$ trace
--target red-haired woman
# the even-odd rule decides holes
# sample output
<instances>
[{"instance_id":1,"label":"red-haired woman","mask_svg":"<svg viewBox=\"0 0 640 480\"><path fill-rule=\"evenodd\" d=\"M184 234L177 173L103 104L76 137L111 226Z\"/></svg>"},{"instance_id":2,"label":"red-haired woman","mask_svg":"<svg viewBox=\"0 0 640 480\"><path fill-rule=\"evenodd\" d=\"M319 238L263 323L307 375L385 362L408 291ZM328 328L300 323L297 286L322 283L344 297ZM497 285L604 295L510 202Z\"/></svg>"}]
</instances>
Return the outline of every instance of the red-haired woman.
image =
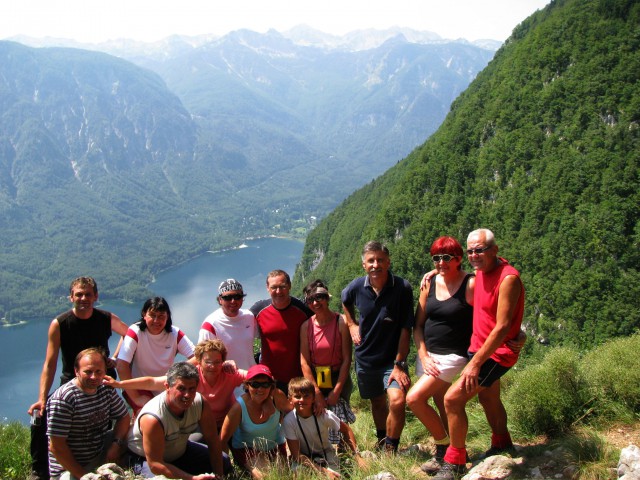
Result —
<instances>
[{"instance_id":1,"label":"red-haired woman","mask_svg":"<svg viewBox=\"0 0 640 480\"><path fill-rule=\"evenodd\" d=\"M437 274L433 276L421 292L415 316L414 337L418 355L416 371L419 378L407 395L407 404L433 436L436 446L436 454L433 460L422 466L424 471L433 472L439 468L449 443L447 428L447 418L444 406L444 395L455 377L464 367L468 361L467 354L472 331L474 275L464 272L461 267L463 250L459 242L454 237L444 236L435 240L431 246L430 251ZM434 399L438 412L428 404L429 397Z\"/></svg>"}]
</instances>

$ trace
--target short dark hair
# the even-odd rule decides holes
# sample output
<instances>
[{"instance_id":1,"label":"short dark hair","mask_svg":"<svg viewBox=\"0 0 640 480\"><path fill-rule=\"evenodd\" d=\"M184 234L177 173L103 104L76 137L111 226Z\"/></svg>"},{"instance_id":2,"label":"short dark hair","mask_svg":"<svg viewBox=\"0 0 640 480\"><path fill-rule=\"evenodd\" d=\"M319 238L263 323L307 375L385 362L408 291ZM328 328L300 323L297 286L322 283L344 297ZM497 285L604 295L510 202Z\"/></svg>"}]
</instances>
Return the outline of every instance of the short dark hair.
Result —
<instances>
[{"instance_id":1,"label":"short dark hair","mask_svg":"<svg viewBox=\"0 0 640 480\"><path fill-rule=\"evenodd\" d=\"M315 396L315 387L311 381L304 377L297 377L292 379L291 379L288 385L288 395L292 396L296 394L311 394Z\"/></svg>"},{"instance_id":2,"label":"short dark hair","mask_svg":"<svg viewBox=\"0 0 640 480\"><path fill-rule=\"evenodd\" d=\"M161 297L153 297L146 300L141 310L141 318L137 324L141 331L146 330L147 326L144 317L148 311L165 312L167 313L167 321L164 328L165 331L170 333L172 330L172 322L171 311L168 303L165 298Z\"/></svg>"},{"instance_id":3,"label":"short dark hair","mask_svg":"<svg viewBox=\"0 0 640 480\"><path fill-rule=\"evenodd\" d=\"M105 371L106 369L108 360L106 353L103 348L99 347L93 347L82 350L76 356L74 360L74 369L79 369L79 363L82 358L86 356L92 355L96 355L101 357L103 361L105 366Z\"/></svg>"},{"instance_id":4,"label":"short dark hair","mask_svg":"<svg viewBox=\"0 0 640 480\"><path fill-rule=\"evenodd\" d=\"M178 379L189 380L196 380L196 383L199 383L199 374L197 369L195 366L188 362L183 361L183 362L174 363L169 369L167 373L167 382L169 386L173 386Z\"/></svg>"},{"instance_id":5,"label":"short dark hair","mask_svg":"<svg viewBox=\"0 0 640 480\"><path fill-rule=\"evenodd\" d=\"M71 282L69 290L70 294L72 294L75 287L83 287L88 286L93 289L94 294L97 295L98 293L98 289L96 281L91 277L85 276L81 276L76 278Z\"/></svg>"},{"instance_id":6,"label":"short dark hair","mask_svg":"<svg viewBox=\"0 0 640 480\"><path fill-rule=\"evenodd\" d=\"M278 269L270 271L267 276L266 283L268 286L268 282L269 278L271 278L279 276L284 276L285 278L286 283L290 286L291 284L291 280L289 275L286 271Z\"/></svg>"},{"instance_id":7,"label":"short dark hair","mask_svg":"<svg viewBox=\"0 0 640 480\"><path fill-rule=\"evenodd\" d=\"M382 252L389 256L390 256L390 252L387 246L381 242L375 241L368 241L364 246L362 252L362 258L364 261L364 256L369 252Z\"/></svg>"}]
</instances>

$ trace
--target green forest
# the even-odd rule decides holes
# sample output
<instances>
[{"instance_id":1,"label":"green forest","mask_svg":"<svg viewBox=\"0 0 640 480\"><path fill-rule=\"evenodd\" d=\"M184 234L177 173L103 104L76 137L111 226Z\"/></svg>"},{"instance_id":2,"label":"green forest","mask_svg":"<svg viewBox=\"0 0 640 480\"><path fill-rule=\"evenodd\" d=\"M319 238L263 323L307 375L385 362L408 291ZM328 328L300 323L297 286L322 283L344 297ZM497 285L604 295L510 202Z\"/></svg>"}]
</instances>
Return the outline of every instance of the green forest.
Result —
<instances>
[{"instance_id":1,"label":"green forest","mask_svg":"<svg viewBox=\"0 0 640 480\"><path fill-rule=\"evenodd\" d=\"M318 277L327 281L335 295L355 276L363 275L359 258L361 247L369 239L383 240L390 247L393 271L417 286L423 273L433 268L427 252L435 237L452 234L464 244L469 231L483 226L495 232L500 254L520 269L528 297L524 324L530 336L545 344L573 344L585 349L612 337L629 335L640 326L640 194L638 186L640 146L640 2L628 0L556 0L520 24L490 63L455 102L441 127L427 141L389 171L350 196L309 234L295 280L300 284Z\"/></svg>"}]
</instances>

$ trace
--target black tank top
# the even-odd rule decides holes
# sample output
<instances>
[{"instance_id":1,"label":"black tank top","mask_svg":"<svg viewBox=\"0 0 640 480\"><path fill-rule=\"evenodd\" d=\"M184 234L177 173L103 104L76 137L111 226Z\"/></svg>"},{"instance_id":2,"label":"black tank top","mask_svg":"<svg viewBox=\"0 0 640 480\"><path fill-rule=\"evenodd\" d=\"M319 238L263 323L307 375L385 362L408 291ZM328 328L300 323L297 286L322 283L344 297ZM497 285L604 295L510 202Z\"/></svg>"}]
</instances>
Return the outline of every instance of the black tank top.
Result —
<instances>
[{"instance_id":1,"label":"black tank top","mask_svg":"<svg viewBox=\"0 0 640 480\"><path fill-rule=\"evenodd\" d=\"M58 316L57 319L60 326L60 349L62 357L62 365L61 384L65 383L75 377L74 366L75 359L78 353L86 348L95 347L100 347L104 349L107 355L109 355L109 349L108 340L112 333L111 328L111 313L94 308L92 315L89 319L84 320L77 318L74 314L72 309Z\"/></svg>"},{"instance_id":2,"label":"black tank top","mask_svg":"<svg viewBox=\"0 0 640 480\"><path fill-rule=\"evenodd\" d=\"M456 354L466 357L472 332L473 320L473 307L466 302L466 289L468 281L472 274L467 274L459 288L449 299L441 301L436 298L436 275L432 278L426 306L426 320L424 328L424 334L427 351L438 354Z\"/></svg>"}]
</instances>

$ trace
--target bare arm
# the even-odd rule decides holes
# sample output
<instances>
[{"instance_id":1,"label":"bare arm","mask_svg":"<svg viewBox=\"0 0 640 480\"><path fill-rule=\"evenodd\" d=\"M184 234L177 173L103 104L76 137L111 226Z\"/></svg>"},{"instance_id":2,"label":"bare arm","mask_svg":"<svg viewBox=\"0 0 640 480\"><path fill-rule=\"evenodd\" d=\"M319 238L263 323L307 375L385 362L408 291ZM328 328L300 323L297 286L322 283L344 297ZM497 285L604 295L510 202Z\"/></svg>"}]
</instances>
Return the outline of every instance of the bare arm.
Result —
<instances>
[{"instance_id":1,"label":"bare arm","mask_svg":"<svg viewBox=\"0 0 640 480\"><path fill-rule=\"evenodd\" d=\"M44 412L47 397L52 385L56 370L60 345L60 326L57 319L53 319L49 327L47 347L45 359L40 379L38 400L28 408L28 414L31 415L34 409L39 409Z\"/></svg>"},{"instance_id":2,"label":"bare arm","mask_svg":"<svg viewBox=\"0 0 640 480\"><path fill-rule=\"evenodd\" d=\"M123 337L125 336L128 330L128 326L116 315L112 313L111 316L111 327L112 331Z\"/></svg>"},{"instance_id":3,"label":"bare arm","mask_svg":"<svg viewBox=\"0 0 640 480\"><path fill-rule=\"evenodd\" d=\"M426 273L425 273L421 281L420 288L422 290L428 286L426 285L429 285L431 278L437 274L437 269L434 269L430 271Z\"/></svg>"},{"instance_id":4,"label":"bare arm","mask_svg":"<svg viewBox=\"0 0 640 480\"><path fill-rule=\"evenodd\" d=\"M398 348L396 358L397 361L405 361L408 355L410 347L410 330L407 328L402 328L400 338L398 344ZM411 384L411 380L407 372L395 365L389 379L389 385L394 378L406 394Z\"/></svg>"},{"instance_id":5,"label":"bare arm","mask_svg":"<svg viewBox=\"0 0 640 480\"><path fill-rule=\"evenodd\" d=\"M300 328L300 360L303 376L313 384L315 392L314 409L314 413L317 415L321 414L326 409L326 401L314 377L311 362L308 338L308 330L310 319L302 324Z\"/></svg>"},{"instance_id":6,"label":"bare arm","mask_svg":"<svg viewBox=\"0 0 640 480\"><path fill-rule=\"evenodd\" d=\"M339 331L342 343L342 363L340 367L339 375L337 381L328 397L328 404L331 406L335 406L338 402L342 391L350 374L350 369L352 357L352 340L344 316L341 316L338 321Z\"/></svg>"},{"instance_id":7,"label":"bare arm","mask_svg":"<svg viewBox=\"0 0 640 480\"><path fill-rule=\"evenodd\" d=\"M61 466L72 474L76 478L80 478L90 472L80 465L76 460L67 442L67 438L65 437L50 436L50 444L49 449Z\"/></svg>"},{"instance_id":8,"label":"bare arm","mask_svg":"<svg viewBox=\"0 0 640 480\"><path fill-rule=\"evenodd\" d=\"M413 330L413 336L417 351L417 361L420 361L423 369L424 373L435 377L439 376L441 372L437 366L437 364L428 353L424 336L424 326L426 322L426 309L428 296L431 286L431 282L429 282L426 287L420 290L420 295L418 304L416 308L415 318L415 322Z\"/></svg>"},{"instance_id":9,"label":"bare arm","mask_svg":"<svg viewBox=\"0 0 640 480\"><path fill-rule=\"evenodd\" d=\"M354 345L360 345L361 341L359 326L355 321L355 309L353 305L347 305L343 303L343 312L347 327L348 327Z\"/></svg>"},{"instance_id":10,"label":"bare arm","mask_svg":"<svg viewBox=\"0 0 640 480\"><path fill-rule=\"evenodd\" d=\"M199 422L201 432L202 432L204 442L208 447L211 465L215 474L219 475L223 475L223 465L221 444L217 429L215 420L209 406L206 402L203 402L203 409L201 418Z\"/></svg>"},{"instance_id":11,"label":"bare arm","mask_svg":"<svg viewBox=\"0 0 640 480\"><path fill-rule=\"evenodd\" d=\"M128 413L116 421L113 431L114 435L114 442L110 445L106 455L106 462L117 462L124 452L124 448L120 444L124 442L126 439L131 419L130 415Z\"/></svg>"},{"instance_id":12,"label":"bare arm","mask_svg":"<svg viewBox=\"0 0 640 480\"><path fill-rule=\"evenodd\" d=\"M300 441L296 439L291 439L287 438L286 440L291 456L292 461L300 463Z\"/></svg>"},{"instance_id":13,"label":"bare arm","mask_svg":"<svg viewBox=\"0 0 640 480\"><path fill-rule=\"evenodd\" d=\"M272 396L276 409L284 414L285 414L293 410L293 407L287 396L278 388L274 388L273 391Z\"/></svg>"},{"instance_id":14,"label":"bare arm","mask_svg":"<svg viewBox=\"0 0 640 480\"><path fill-rule=\"evenodd\" d=\"M113 358L117 359L119 352L128 329L128 326L115 314L111 313L111 330L121 336L115 351L112 356ZM113 365L109 364L108 367L113 369Z\"/></svg>"},{"instance_id":15,"label":"bare arm","mask_svg":"<svg viewBox=\"0 0 640 480\"><path fill-rule=\"evenodd\" d=\"M116 380L109 376L105 375L104 384L116 388L127 390L131 389L135 390L138 389L156 391L163 391L165 388L166 376L154 377L149 376L133 378L126 380Z\"/></svg>"},{"instance_id":16,"label":"bare arm","mask_svg":"<svg viewBox=\"0 0 640 480\"><path fill-rule=\"evenodd\" d=\"M357 464L359 468L364 469L368 467L368 463L360 454L358 449L354 432L348 424L340 420L340 431L344 439L346 444L352 453Z\"/></svg>"},{"instance_id":17,"label":"bare arm","mask_svg":"<svg viewBox=\"0 0 640 480\"><path fill-rule=\"evenodd\" d=\"M228 452L228 444L233 434L238 427L241 421L242 417L241 406L235 402L225 417L220 436L221 440L222 448L225 452Z\"/></svg>"}]
</instances>

